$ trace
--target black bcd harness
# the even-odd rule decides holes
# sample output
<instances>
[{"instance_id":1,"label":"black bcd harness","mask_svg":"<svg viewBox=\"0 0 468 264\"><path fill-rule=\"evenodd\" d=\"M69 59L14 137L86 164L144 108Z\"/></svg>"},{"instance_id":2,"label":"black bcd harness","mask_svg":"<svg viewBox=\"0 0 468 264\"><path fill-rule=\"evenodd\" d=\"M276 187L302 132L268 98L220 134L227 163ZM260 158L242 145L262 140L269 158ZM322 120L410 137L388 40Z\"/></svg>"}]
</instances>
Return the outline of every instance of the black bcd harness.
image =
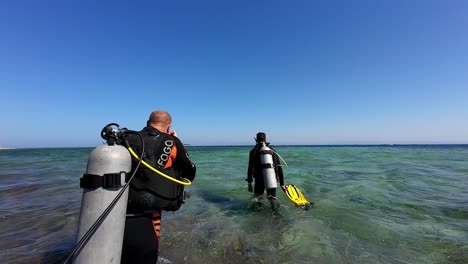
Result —
<instances>
[{"instance_id":1,"label":"black bcd harness","mask_svg":"<svg viewBox=\"0 0 468 264\"><path fill-rule=\"evenodd\" d=\"M126 184L126 172L122 171L118 173L109 173L102 175L88 174L84 174L82 178L80 178L80 188L92 189L96 189L101 187L105 189L114 188L119 188Z\"/></svg>"}]
</instances>

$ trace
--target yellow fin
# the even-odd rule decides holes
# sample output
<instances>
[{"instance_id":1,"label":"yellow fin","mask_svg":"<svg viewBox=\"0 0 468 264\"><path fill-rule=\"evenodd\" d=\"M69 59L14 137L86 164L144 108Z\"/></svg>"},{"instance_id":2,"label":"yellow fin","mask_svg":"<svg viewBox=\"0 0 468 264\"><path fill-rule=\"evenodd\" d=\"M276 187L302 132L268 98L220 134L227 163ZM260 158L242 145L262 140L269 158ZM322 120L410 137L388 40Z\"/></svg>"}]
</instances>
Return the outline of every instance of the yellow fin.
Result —
<instances>
[{"instance_id":1,"label":"yellow fin","mask_svg":"<svg viewBox=\"0 0 468 264\"><path fill-rule=\"evenodd\" d=\"M292 184L288 184L287 186L286 184L286 190L285 192L288 198L297 206L310 206L310 203L305 197L299 189L299 188Z\"/></svg>"}]
</instances>

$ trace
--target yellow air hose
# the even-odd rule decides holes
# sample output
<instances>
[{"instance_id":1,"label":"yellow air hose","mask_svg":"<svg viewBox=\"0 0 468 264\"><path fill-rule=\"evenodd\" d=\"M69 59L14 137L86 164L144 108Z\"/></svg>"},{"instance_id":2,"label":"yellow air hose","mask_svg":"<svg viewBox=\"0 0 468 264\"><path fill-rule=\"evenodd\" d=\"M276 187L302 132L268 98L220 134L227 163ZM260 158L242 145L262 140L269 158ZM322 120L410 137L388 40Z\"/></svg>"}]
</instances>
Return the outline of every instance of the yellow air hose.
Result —
<instances>
[{"instance_id":1,"label":"yellow air hose","mask_svg":"<svg viewBox=\"0 0 468 264\"><path fill-rule=\"evenodd\" d=\"M163 173L159 171L147 163L143 160L141 160L142 164L144 165L151 170L156 173L167 179L182 185L188 186L191 185L191 181L186 178L182 178L183 181L181 181ZM128 147L128 149L131 154L135 159L140 160L140 159L137 154L133 151L131 147Z\"/></svg>"}]
</instances>

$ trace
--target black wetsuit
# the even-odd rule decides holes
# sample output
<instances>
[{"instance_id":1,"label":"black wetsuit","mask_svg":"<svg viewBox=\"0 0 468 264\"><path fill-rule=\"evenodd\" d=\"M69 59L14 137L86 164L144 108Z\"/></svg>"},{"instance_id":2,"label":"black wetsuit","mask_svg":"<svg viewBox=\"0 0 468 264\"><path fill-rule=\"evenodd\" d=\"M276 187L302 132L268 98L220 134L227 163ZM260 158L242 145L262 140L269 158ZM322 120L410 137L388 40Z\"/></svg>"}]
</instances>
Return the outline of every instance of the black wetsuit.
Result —
<instances>
[{"instance_id":1,"label":"black wetsuit","mask_svg":"<svg viewBox=\"0 0 468 264\"><path fill-rule=\"evenodd\" d=\"M183 185L178 184L163 177L141 164L130 184L127 211L121 262L127 264L134 263L143 264L147 263L156 264L158 256L161 214L162 211L177 211L183 202L184 194ZM196 169L182 143L178 138L159 131L151 126L148 126L138 133L143 137L145 144L145 154L143 160L156 169L167 175L180 180L185 177L191 181L195 179ZM141 139L136 135L131 135L128 139L130 146L137 155L141 155ZM138 162L132 158L132 174Z\"/></svg>"},{"instance_id":2,"label":"black wetsuit","mask_svg":"<svg viewBox=\"0 0 468 264\"><path fill-rule=\"evenodd\" d=\"M247 180L250 184L253 180L255 181L254 188L254 192L255 196L262 195L265 189L263 176L262 171L262 166L260 162L260 150L264 144L258 142L249 153L249 162L247 174ZM282 167L280 166L279 157L271 146L267 143L266 143L268 147L274 151L272 155L273 161L273 166L275 171L276 177L279 181L280 185L284 185L284 179ZM276 189L267 189L267 196L271 196L276 197Z\"/></svg>"}]
</instances>

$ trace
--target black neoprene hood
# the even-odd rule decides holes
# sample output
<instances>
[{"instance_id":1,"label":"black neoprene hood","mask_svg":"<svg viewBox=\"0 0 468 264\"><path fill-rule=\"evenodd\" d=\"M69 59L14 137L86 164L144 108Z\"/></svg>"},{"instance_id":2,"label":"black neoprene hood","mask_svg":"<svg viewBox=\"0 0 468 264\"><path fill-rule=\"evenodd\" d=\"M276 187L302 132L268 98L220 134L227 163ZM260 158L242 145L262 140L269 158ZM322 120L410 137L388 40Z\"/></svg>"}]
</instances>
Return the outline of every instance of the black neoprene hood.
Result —
<instances>
[{"instance_id":1,"label":"black neoprene hood","mask_svg":"<svg viewBox=\"0 0 468 264\"><path fill-rule=\"evenodd\" d=\"M263 132L258 132L256 136L256 141L258 142L262 142L266 141L266 134Z\"/></svg>"}]
</instances>

